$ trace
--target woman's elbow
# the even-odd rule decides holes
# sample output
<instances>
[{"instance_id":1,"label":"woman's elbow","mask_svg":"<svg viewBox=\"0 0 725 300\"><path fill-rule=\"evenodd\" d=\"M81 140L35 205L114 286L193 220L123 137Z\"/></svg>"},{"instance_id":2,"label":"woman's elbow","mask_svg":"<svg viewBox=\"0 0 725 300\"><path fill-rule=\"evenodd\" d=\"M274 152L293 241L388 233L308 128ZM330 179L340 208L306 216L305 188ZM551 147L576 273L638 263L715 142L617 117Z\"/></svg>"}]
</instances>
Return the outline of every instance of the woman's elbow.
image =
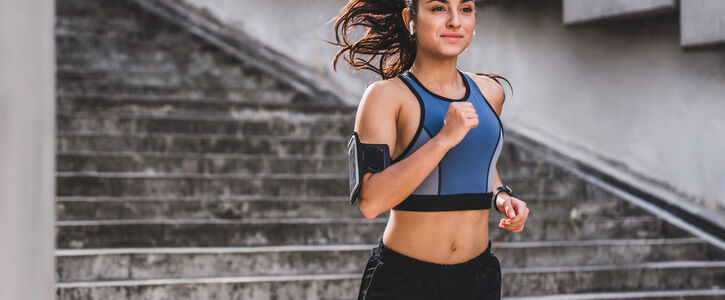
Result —
<instances>
[{"instance_id":1,"label":"woman's elbow","mask_svg":"<svg viewBox=\"0 0 725 300\"><path fill-rule=\"evenodd\" d=\"M378 216L380 213L377 208L376 201L378 197L377 195L371 195L370 192L372 192L370 185L370 177L374 174L370 173L366 173L363 177L362 186L360 191L358 200L360 209L363 214L366 218L371 220Z\"/></svg>"},{"instance_id":2,"label":"woman's elbow","mask_svg":"<svg viewBox=\"0 0 725 300\"><path fill-rule=\"evenodd\" d=\"M367 219L372 220L376 218L380 213L377 208L375 201L376 198L363 196L362 192L358 200L359 202L359 207L362 213Z\"/></svg>"},{"instance_id":3,"label":"woman's elbow","mask_svg":"<svg viewBox=\"0 0 725 300\"><path fill-rule=\"evenodd\" d=\"M370 207L369 203L370 202L365 199L361 197L362 198L358 199L359 203L359 207L361 211L365 218L370 220L374 219L377 215L375 214L373 209Z\"/></svg>"}]
</instances>

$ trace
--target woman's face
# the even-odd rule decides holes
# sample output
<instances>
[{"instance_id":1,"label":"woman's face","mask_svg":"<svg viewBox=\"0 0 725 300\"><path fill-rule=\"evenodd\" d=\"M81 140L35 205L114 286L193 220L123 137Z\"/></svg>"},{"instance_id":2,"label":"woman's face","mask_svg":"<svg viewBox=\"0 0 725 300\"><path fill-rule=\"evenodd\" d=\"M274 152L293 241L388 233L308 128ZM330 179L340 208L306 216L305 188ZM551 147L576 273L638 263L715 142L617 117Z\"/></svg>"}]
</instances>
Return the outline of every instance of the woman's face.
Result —
<instances>
[{"instance_id":1,"label":"woman's face","mask_svg":"<svg viewBox=\"0 0 725 300\"><path fill-rule=\"evenodd\" d=\"M447 57L458 55L466 49L471 42L475 25L475 8L474 1L470 0L418 0L418 13L414 21L414 31L417 36L418 46L431 52L437 54Z\"/></svg>"}]
</instances>

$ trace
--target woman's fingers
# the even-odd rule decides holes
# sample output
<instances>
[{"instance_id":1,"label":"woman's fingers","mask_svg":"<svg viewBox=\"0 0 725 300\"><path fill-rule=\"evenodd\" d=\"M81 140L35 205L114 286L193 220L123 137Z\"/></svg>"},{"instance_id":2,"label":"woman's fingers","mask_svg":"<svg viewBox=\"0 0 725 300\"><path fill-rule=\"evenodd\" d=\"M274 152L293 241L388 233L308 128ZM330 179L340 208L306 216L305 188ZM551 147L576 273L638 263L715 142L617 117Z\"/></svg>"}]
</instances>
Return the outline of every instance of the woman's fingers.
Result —
<instances>
[{"instance_id":1,"label":"woman's fingers","mask_svg":"<svg viewBox=\"0 0 725 300\"><path fill-rule=\"evenodd\" d=\"M519 225L519 226L508 224L504 224L504 220L501 220L499 227L500 227L513 232L521 232L523 229L523 224Z\"/></svg>"},{"instance_id":2,"label":"woman's fingers","mask_svg":"<svg viewBox=\"0 0 725 300\"><path fill-rule=\"evenodd\" d=\"M523 210L523 214L517 214L516 216L509 219L500 219L499 227L509 230L513 232L521 232L523 229L525 221L529 213L528 207Z\"/></svg>"},{"instance_id":3,"label":"woman's fingers","mask_svg":"<svg viewBox=\"0 0 725 300\"><path fill-rule=\"evenodd\" d=\"M507 223L505 224L510 224L515 225L519 224L523 222L523 215L517 214L516 216L506 219L502 219Z\"/></svg>"},{"instance_id":4,"label":"woman's fingers","mask_svg":"<svg viewBox=\"0 0 725 300\"><path fill-rule=\"evenodd\" d=\"M516 224L506 223L506 221L501 221L501 224L500 222L499 227L510 230L515 229L521 227L522 227L523 224L519 224L519 223Z\"/></svg>"},{"instance_id":5,"label":"woman's fingers","mask_svg":"<svg viewBox=\"0 0 725 300\"><path fill-rule=\"evenodd\" d=\"M501 219L499 223L499 227L504 228L510 231L515 232L520 232L523 230L524 224L526 220L529 213L529 210L525 202L522 201L513 197L508 197L504 202L504 206L505 216L510 217L507 219Z\"/></svg>"}]
</instances>

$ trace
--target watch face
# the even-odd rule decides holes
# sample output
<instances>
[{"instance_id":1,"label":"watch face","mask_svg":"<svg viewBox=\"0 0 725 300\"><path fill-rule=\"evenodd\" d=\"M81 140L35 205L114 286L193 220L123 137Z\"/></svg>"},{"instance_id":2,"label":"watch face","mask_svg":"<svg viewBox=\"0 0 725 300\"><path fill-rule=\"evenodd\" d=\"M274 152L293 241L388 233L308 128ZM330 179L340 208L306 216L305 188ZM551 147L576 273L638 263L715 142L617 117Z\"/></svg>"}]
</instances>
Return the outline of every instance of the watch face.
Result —
<instances>
[{"instance_id":1,"label":"watch face","mask_svg":"<svg viewBox=\"0 0 725 300\"><path fill-rule=\"evenodd\" d=\"M353 134L348 143L347 149L349 168L349 182L351 202L353 201L353 197L354 193L358 187L359 183L359 177L357 147L356 148L357 142L356 135Z\"/></svg>"}]
</instances>

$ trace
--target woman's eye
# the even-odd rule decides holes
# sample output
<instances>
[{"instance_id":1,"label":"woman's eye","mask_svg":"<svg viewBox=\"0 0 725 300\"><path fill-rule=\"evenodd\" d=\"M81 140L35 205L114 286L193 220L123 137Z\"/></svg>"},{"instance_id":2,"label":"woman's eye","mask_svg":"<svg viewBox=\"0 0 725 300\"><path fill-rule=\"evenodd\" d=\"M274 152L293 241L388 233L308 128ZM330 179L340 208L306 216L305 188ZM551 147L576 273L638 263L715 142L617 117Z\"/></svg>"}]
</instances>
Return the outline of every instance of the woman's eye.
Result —
<instances>
[{"instance_id":1,"label":"woman's eye","mask_svg":"<svg viewBox=\"0 0 725 300\"><path fill-rule=\"evenodd\" d=\"M432 11L441 11L445 9L445 8L441 6L437 6L432 8ZM470 7L466 7L462 9L466 12L473 12L473 9Z\"/></svg>"}]
</instances>

